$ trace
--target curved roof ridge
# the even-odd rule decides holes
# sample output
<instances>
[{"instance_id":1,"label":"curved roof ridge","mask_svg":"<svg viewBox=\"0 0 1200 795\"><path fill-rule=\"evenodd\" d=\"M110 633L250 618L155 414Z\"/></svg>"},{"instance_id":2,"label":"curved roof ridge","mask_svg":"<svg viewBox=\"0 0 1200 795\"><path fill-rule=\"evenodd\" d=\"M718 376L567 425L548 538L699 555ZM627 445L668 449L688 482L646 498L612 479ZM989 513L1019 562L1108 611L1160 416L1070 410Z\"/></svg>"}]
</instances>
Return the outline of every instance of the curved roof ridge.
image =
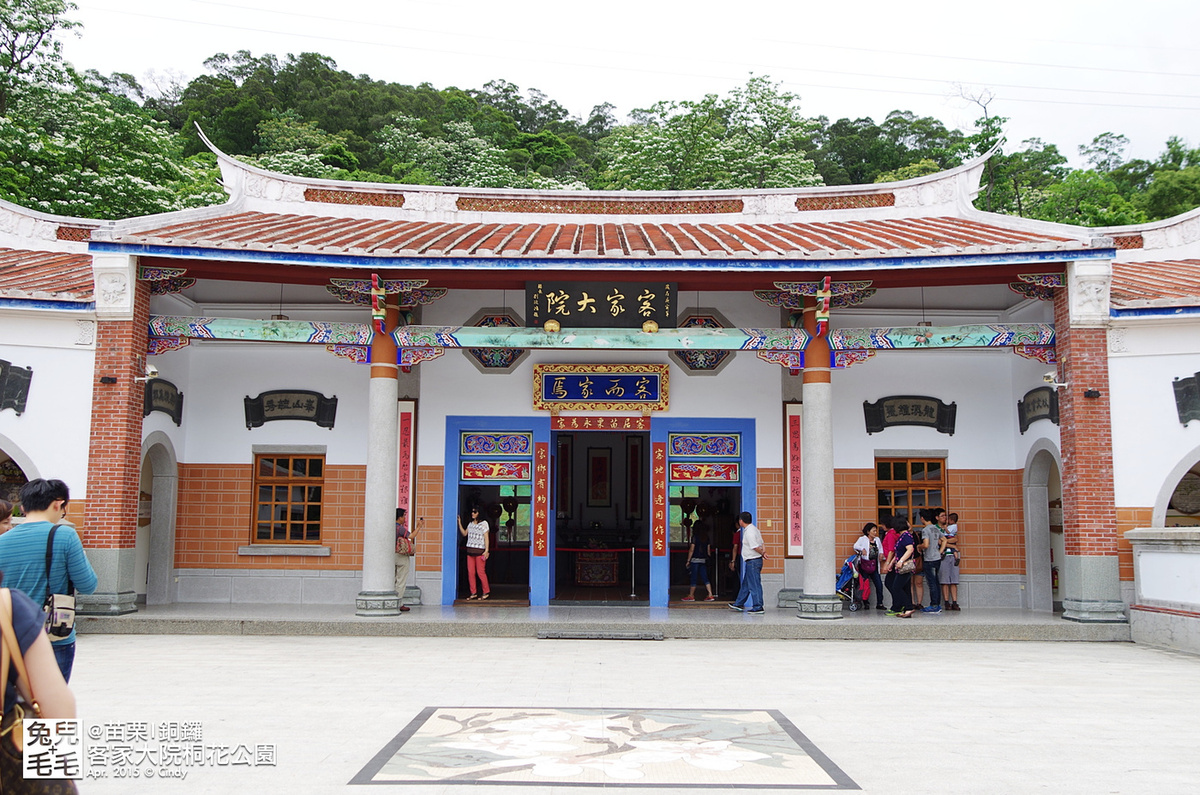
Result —
<instances>
[{"instance_id":1,"label":"curved roof ridge","mask_svg":"<svg viewBox=\"0 0 1200 795\"><path fill-rule=\"evenodd\" d=\"M1097 227L1096 230L1112 235L1123 235L1164 229L1189 222L1200 218L1200 207L1165 219L1128 225L1103 227Z\"/></svg>"},{"instance_id":2,"label":"curved roof ridge","mask_svg":"<svg viewBox=\"0 0 1200 795\"><path fill-rule=\"evenodd\" d=\"M1166 260L1179 260L1200 257L1200 207L1169 218L1137 224L1097 228L1097 231L1113 238L1119 251L1118 258L1127 261Z\"/></svg>"},{"instance_id":3,"label":"curved roof ridge","mask_svg":"<svg viewBox=\"0 0 1200 795\"><path fill-rule=\"evenodd\" d=\"M86 240L97 230L111 226L112 221L58 215L31 209L0 198L0 246L21 249L33 247L37 250L81 252L86 250Z\"/></svg>"},{"instance_id":4,"label":"curved roof ridge","mask_svg":"<svg viewBox=\"0 0 1200 795\"><path fill-rule=\"evenodd\" d=\"M1102 229L1029 218L976 209L968 200L961 208L964 219L1001 226L1035 234L1059 236L1081 241L1093 248L1114 247L1112 236Z\"/></svg>"},{"instance_id":5,"label":"curved roof ridge","mask_svg":"<svg viewBox=\"0 0 1200 795\"><path fill-rule=\"evenodd\" d=\"M424 185L343 180L294 176L268 170L240 160L220 150L197 125L198 133L205 144L217 157L227 189L233 198L238 198L251 182L248 177L279 183L278 196L302 197L306 189L391 194L443 194L455 197L479 197L542 200L607 201L618 203L648 200L727 199L776 196L825 197L869 196L914 189L926 190L942 182L971 198L979 192L979 177L985 164L999 148L999 143L989 151L958 166L932 174L899 181L866 184L755 189L627 190L589 190L502 188Z\"/></svg>"}]
</instances>

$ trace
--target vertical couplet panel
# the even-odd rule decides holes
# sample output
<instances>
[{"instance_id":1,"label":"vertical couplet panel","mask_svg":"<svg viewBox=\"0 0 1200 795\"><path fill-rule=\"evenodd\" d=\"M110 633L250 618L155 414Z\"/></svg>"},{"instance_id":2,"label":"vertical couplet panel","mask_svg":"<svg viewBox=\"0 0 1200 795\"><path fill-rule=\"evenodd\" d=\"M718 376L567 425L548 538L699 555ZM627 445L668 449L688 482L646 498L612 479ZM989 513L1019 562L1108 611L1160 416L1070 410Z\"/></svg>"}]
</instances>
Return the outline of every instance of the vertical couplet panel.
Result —
<instances>
[{"instance_id":1,"label":"vertical couplet panel","mask_svg":"<svg viewBox=\"0 0 1200 795\"><path fill-rule=\"evenodd\" d=\"M670 560L669 553L667 471L666 442L656 441L652 443L652 457L651 502L652 506L650 564L650 606L667 606L669 599Z\"/></svg>"},{"instance_id":2,"label":"vertical couplet panel","mask_svg":"<svg viewBox=\"0 0 1200 795\"><path fill-rule=\"evenodd\" d=\"M786 501L788 513L786 555L790 557L803 557L802 474L802 404L786 404L786 442L787 488Z\"/></svg>"}]
</instances>

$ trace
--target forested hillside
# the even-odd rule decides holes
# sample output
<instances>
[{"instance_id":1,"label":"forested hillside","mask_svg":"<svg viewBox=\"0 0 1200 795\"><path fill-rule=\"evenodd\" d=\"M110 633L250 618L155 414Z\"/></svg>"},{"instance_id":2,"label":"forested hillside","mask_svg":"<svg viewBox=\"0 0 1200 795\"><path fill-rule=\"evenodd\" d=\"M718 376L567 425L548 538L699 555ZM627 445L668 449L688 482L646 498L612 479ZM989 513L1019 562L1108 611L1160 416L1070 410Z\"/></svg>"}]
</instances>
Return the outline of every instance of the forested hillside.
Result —
<instances>
[{"instance_id":1,"label":"forested hillside","mask_svg":"<svg viewBox=\"0 0 1200 795\"><path fill-rule=\"evenodd\" d=\"M340 70L332 60L315 52L289 56L217 53L205 62L206 73L185 83L156 75L140 80L130 75L79 71L60 57L59 37L77 27L64 0L0 0L0 197L34 209L83 217L118 218L222 202L214 159L200 138L198 128L222 151L269 169L302 176L398 183L490 187L623 190L790 187L866 183L911 178L957 165L1003 141L1006 118L986 113L968 132L948 128L937 119L897 110L881 121L803 116L799 98L765 77L754 77L725 96L709 95L698 101L666 99L622 118L605 102L578 116L539 91L496 79L476 89L390 83ZM1107 226L1167 217L1200 205L1200 152L1173 136L1155 161L1125 159L1126 138L1118 133L1102 132L1078 150L1088 167L1074 170L1057 146L1039 139L1006 142L988 164L978 205L981 209L1073 224Z\"/></svg>"}]
</instances>

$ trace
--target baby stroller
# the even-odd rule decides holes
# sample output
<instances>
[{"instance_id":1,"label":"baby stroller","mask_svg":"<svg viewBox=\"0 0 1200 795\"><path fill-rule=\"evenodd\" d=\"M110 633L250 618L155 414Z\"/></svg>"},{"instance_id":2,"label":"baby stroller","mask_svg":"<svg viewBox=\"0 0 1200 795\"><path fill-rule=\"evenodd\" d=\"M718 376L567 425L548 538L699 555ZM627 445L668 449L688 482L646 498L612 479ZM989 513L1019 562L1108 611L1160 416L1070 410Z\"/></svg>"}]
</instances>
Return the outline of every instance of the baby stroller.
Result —
<instances>
[{"instance_id":1,"label":"baby stroller","mask_svg":"<svg viewBox=\"0 0 1200 795\"><path fill-rule=\"evenodd\" d=\"M836 582L836 592L841 599L849 603L848 608L851 612L858 611L860 604L860 598L857 594L860 576L858 570L858 563L860 556L856 553L845 560Z\"/></svg>"}]
</instances>

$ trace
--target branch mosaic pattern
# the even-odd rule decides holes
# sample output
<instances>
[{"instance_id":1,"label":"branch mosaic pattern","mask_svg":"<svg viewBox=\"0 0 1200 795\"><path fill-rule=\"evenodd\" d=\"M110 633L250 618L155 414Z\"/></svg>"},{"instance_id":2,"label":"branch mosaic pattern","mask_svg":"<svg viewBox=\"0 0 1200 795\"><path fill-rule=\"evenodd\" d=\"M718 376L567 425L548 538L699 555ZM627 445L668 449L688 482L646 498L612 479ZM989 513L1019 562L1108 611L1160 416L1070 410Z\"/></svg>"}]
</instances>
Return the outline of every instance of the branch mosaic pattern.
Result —
<instances>
[{"instance_id":1,"label":"branch mosaic pattern","mask_svg":"<svg viewBox=\"0 0 1200 795\"><path fill-rule=\"evenodd\" d=\"M600 710L595 709L427 707L349 783L354 784L498 784L536 786L631 786L683 790L689 787L772 789L860 789L857 785L777 710L710 710L692 709Z\"/></svg>"},{"instance_id":2,"label":"branch mosaic pattern","mask_svg":"<svg viewBox=\"0 0 1200 795\"><path fill-rule=\"evenodd\" d=\"M514 329L449 326L404 326L396 329L392 335L399 348L441 347L450 348L528 348L553 349L657 350L802 350L809 340L808 336L802 329L739 329L705 328L665 329L650 333L635 329L565 329L560 332L549 332L536 328L518 328Z\"/></svg>"},{"instance_id":3,"label":"branch mosaic pattern","mask_svg":"<svg viewBox=\"0 0 1200 795\"><path fill-rule=\"evenodd\" d=\"M203 339L359 345L370 345L373 330L366 324L336 323L309 321L270 321L224 318L156 316L149 320L150 337L183 337Z\"/></svg>"},{"instance_id":4,"label":"branch mosaic pattern","mask_svg":"<svg viewBox=\"0 0 1200 795\"><path fill-rule=\"evenodd\" d=\"M1053 345L1055 340L1054 327L1049 324L994 324L941 327L907 327L833 330L829 334L829 345L835 350L870 349L904 349L958 347L1005 347L1021 345L1045 346Z\"/></svg>"}]
</instances>

